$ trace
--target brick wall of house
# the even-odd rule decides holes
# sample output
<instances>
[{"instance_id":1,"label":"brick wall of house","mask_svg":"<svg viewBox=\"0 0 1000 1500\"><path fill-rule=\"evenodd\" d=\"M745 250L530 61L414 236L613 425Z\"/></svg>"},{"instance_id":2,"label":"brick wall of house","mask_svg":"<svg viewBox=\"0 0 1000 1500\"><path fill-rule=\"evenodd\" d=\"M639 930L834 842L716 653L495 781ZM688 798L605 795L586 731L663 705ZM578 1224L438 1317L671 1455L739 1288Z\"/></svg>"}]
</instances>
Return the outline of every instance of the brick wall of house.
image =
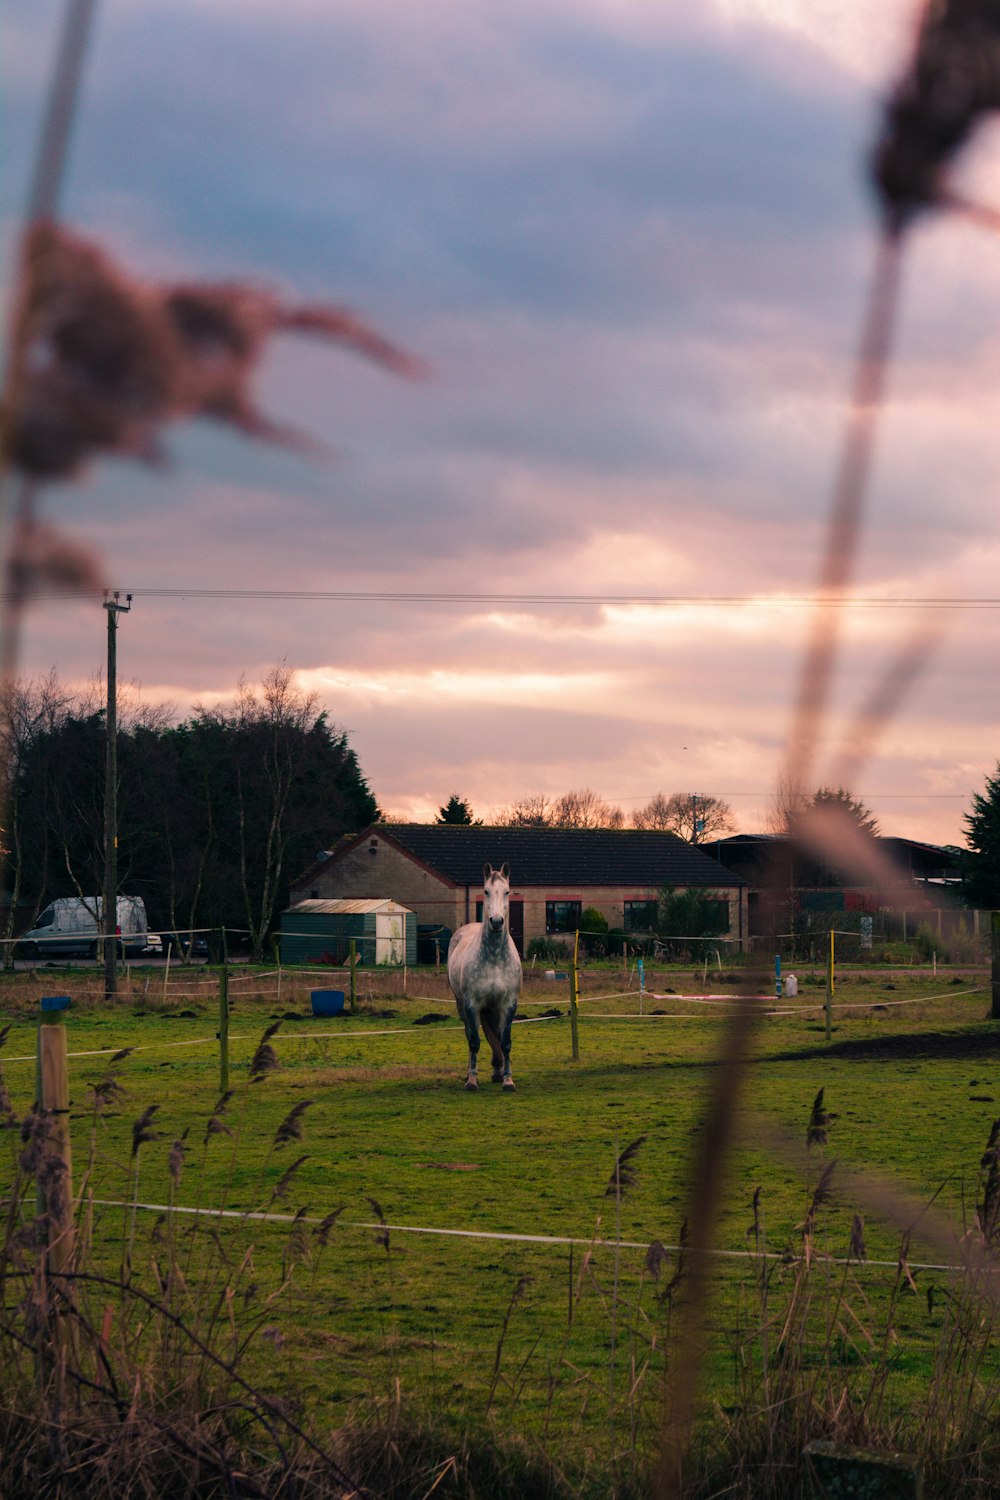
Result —
<instances>
[{"instance_id":1,"label":"brick wall of house","mask_svg":"<svg viewBox=\"0 0 1000 1500\"><path fill-rule=\"evenodd\" d=\"M390 898L414 911L418 924L442 924L453 930L466 921L464 888L455 888L374 834L352 851L313 870L310 880L291 889L292 902L314 897L367 899Z\"/></svg>"},{"instance_id":2,"label":"brick wall of house","mask_svg":"<svg viewBox=\"0 0 1000 1500\"><path fill-rule=\"evenodd\" d=\"M520 888L515 883L512 887L512 899L524 901L524 937L525 947L533 938L546 936L546 904L551 901L580 901L582 911L592 906L605 917L610 927L621 928L624 924L624 902L655 901L659 893L657 887L607 887L555 885L538 888ZM715 891L706 893L728 902L730 921L729 935L737 939L745 934L746 919L741 917L739 888L721 886ZM472 897L474 903L478 888L473 888Z\"/></svg>"},{"instance_id":3,"label":"brick wall of house","mask_svg":"<svg viewBox=\"0 0 1000 1500\"><path fill-rule=\"evenodd\" d=\"M456 888L372 833L356 849L313 870L311 879L293 888L291 901L312 898L391 898L414 911L419 924L441 923L453 930L476 917L476 902L483 896L479 882ZM614 928L624 926L624 901L656 900L657 887L584 886L554 885L542 887L519 887L515 870L510 899L523 903L523 952L534 937L546 937L546 902L580 900L581 910L594 906ZM712 894L729 902L731 938L742 938L746 932L746 916L741 911L739 888L720 886Z\"/></svg>"}]
</instances>

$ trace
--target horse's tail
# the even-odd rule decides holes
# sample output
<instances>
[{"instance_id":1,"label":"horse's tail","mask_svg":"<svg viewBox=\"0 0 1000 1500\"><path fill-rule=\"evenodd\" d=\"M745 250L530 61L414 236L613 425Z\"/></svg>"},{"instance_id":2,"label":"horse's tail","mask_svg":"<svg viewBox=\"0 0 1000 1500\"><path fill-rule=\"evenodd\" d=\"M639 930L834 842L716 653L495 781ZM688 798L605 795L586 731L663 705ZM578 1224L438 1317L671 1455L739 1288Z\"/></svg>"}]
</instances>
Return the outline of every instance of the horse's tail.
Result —
<instances>
[{"instance_id":1,"label":"horse's tail","mask_svg":"<svg viewBox=\"0 0 1000 1500\"><path fill-rule=\"evenodd\" d=\"M480 1021L484 1035L491 1049L494 1065L497 1069L503 1067L503 1052L499 1037L492 1025L486 1018L485 1014L480 1014Z\"/></svg>"}]
</instances>

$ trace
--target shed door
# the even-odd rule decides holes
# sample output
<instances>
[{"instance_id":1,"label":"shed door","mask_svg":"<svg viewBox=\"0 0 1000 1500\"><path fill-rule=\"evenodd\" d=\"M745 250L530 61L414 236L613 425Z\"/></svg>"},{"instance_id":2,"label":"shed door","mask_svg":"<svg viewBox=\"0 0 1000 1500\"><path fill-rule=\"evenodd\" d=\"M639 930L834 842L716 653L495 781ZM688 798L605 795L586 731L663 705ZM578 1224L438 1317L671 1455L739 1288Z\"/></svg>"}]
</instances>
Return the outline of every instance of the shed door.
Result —
<instances>
[{"instance_id":1,"label":"shed door","mask_svg":"<svg viewBox=\"0 0 1000 1500\"><path fill-rule=\"evenodd\" d=\"M376 965L402 965L405 960L405 936L404 915L389 913L376 913Z\"/></svg>"}]
</instances>

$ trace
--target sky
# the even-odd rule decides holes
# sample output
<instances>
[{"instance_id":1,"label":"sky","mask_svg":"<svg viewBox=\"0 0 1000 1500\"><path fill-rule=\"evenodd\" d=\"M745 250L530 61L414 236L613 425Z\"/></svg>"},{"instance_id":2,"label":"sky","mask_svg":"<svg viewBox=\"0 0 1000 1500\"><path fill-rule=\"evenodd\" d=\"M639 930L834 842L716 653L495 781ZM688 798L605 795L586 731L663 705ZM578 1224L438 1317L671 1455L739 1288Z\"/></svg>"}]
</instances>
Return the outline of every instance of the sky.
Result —
<instances>
[{"instance_id":1,"label":"sky","mask_svg":"<svg viewBox=\"0 0 1000 1500\"><path fill-rule=\"evenodd\" d=\"M911 47L914 10L899 0L449 0L282 0L100 0L63 194L63 217L145 279L249 279L291 296L344 303L427 363L426 379L406 382L344 350L301 337L274 340L258 372L260 406L331 445L331 458L313 462L200 421L170 427L164 467L102 458L79 480L44 490L41 513L94 546L112 585L135 595L119 631L118 672L181 716L220 701L282 660L348 736L383 811L427 820L455 791L483 818L519 797L589 786L630 813L659 791L722 796L743 832L761 830L784 758L816 581L878 225L865 168L883 97ZM889 834L960 844L963 814L997 762L997 611L896 602L996 597L1000 558L994 491L1000 419L1000 239L956 217L928 216L909 236L896 341L853 591L863 602L841 612L842 647L814 779L836 779L857 713L894 658L923 630L935 635L930 661L850 783ZM1 225L6 287L61 14L53 0L7 0L1 81L7 158ZM103 666L106 616L98 601L45 601L27 614L21 669L83 683ZM964 189L1000 204L1000 141L989 125L959 164ZM683 604L620 604L637 596L685 599Z\"/></svg>"}]
</instances>

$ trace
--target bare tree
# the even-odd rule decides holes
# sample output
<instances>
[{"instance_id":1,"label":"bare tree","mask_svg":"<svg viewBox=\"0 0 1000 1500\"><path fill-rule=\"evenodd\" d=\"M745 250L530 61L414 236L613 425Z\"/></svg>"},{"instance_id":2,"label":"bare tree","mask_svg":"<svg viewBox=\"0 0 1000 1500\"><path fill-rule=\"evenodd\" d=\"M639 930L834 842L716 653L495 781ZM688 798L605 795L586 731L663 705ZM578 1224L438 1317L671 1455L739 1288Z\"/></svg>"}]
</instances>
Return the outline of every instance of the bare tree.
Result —
<instances>
[{"instance_id":1,"label":"bare tree","mask_svg":"<svg viewBox=\"0 0 1000 1500\"><path fill-rule=\"evenodd\" d=\"M555 800L550 811L550 824L555 827L572 828L595 828L618 829L624 827L625 819L621 808L609 803L589 787L567 791Z\"/></svg>"},{"instance_id":2,"label":"bare tree","mask_svg":"<svg viewBox=\"0 0 1000 1500\"><path fill-rule=\"evenodd\" d=\"M809 795L798 781L786 773L782 773L779 777L769 806L764 819L766 833L785 837L801 818L811 802Z\"/></svg>"},{"instance_id":3,"label":"bare tree","mask_svg":"<svg viewBox=\"0 0 1000 1500\"><path fill-rule=\"evenodd\" d=\"M21 775L26 757L41 736L59 727L74 706L73 693L61 685L54 667L44 676L5 683L0 694L0 776L2 780L2 801L6 811L6 825L3 831L3 855L6 868L9 902L4 931L3 965L9 968L13 962L13 937L18 902L21 896L24 868L25 809L21 797Z\"/></svg>"},{"instance_id":4,"label":"bare tree","mask_svg":"<svg viewBox=\"0 0 1000 1500\"><path fill-rule=\"evenodd\" d=\"M230 810L236 824L236 850L242 899L254 957L262 955L264 937L273 915L289 837L286 812L298 764L296 752L301 739L322 722L316 695L303 693L292 685L293 670L283 661L265 672L258 692L241 676L234 701L200 715L237 732L243 753L234 756L235 806Z\"/></svg>"},{"instance_id":5,"label":"bare tree","mask_svg":"<svg viewBox=\"0 0 1000 1500\"><path fill-rule=\"evenodd\" d=\"M669 797L658 791L645 806L634 813L633 822L636 829L653 829L673 832L693 844L699 844L733 831L735 825L731 806L719 797L703 794L673 793Z\"/></svg>"},{"instance_id":6,"label":"bare tree","mask_svg":"<svg viewBox=\"0 0 1000 1500\"><path fill-rule=\"evenodd\" d=\"M550 826L552 821L551 815L552 803L544 793L531 793L493 812L491 820L494 826L509 827L543 827Z\"/></svg>"},{"instance_id":7,"label":"bare tree","mask_svg":"<svg viewBox=\"0 0 1000 1500\"><path fill-rule=\"evenodd\" d=\"M177 719L176 705L172 703L153 704L143 699L141 683L136 679L119 679L116 685L116 715L119 732L127 735L139 729L160 733ZM107 693L103 671L96 671L78 695L74 711L83 716L102 713L106 710Z\"/></svg>"}]
</instances>

